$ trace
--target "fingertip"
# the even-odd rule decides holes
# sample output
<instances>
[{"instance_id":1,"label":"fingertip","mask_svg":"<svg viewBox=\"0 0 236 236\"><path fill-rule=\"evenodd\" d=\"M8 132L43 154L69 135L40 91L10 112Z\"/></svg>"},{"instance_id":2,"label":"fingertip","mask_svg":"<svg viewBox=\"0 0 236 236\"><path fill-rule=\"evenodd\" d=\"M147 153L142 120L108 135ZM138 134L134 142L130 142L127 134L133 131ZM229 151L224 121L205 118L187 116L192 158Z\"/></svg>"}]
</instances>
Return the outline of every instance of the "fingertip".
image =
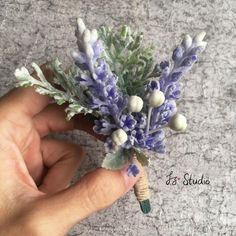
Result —
<instances>
[{"instance_id":1,"label":"fingertip","mask_svg":"<svg viewBox=\"0 0 236 236\"><path fill-rule=\"evenodd\" d=\"M128 163L120 170L108 170L104 168L99 168L91 172L84 176L78 184L81 188L82 185L86 186L87 197L90 201L87 201L94 204L85 204L88 205L92 205L94 208L93 212L97 211L95 210L106 208L110 206L121 197L131 189L140 177L140 173L135 176L129 175L127 171L130 163Z\"/></svg>"}]
</instances>

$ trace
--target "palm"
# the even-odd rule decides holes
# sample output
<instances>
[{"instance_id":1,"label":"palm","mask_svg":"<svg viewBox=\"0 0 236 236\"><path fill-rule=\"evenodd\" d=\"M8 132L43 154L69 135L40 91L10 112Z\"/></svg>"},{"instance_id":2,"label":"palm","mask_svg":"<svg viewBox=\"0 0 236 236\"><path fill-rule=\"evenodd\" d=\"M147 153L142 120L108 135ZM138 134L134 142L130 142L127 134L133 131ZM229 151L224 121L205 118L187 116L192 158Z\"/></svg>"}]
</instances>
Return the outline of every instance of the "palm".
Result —
<instances>
[{"instance_id":1,"label":"palm","mask_svg":"<svg viewBox=\"0 0 236 236\"><path fill-rule=\"evenodd\" d=\"M9 141L15 146L10 151L12 156L16 157L19 162L20 166L16 173L26 184L36 188L36 186L32 180L34 180L36 184L39 184L42 177L43 171L45 169L41 150L41 139L39 134L34 125L32 120L24 116L20 116L22 117L17 117L17 120L13 119L14 120L8 120L7 131L9 135Z\"/></svg>"}]
</instances>

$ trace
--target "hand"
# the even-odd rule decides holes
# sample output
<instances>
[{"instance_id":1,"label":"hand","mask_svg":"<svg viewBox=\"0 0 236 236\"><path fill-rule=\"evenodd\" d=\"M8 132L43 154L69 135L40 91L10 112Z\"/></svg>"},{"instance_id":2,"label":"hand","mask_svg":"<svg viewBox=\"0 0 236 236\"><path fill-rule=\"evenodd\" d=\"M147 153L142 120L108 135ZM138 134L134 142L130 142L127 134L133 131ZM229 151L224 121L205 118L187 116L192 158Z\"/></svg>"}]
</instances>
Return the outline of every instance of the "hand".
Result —
<instances>
[{"instance_id":1,"label":"hand","mask_svg":"<svg viewBox=\"0 0 236 236\"><path fill-rule=\"evenodd\" d=\"M86 121L85 116L81 115L68 122L65 119L64 107L53 104L49 104L50 101L48 97L37 94L33 88L17 88L10 92L0 99L0 194L0 235L4 236L19 235L45 236L50 235L63 235L76 223L93 213L112 204L116 200L130 189L137 180L139 176L133 177L128 177L125 170L117 171L111 171L100 168L87 174L80 179L78 183L70 187L69 186L71 179L82 162L84 155L82 148L75 144L48 138L47 135L52 132L60 132L75 129L82 129L94 135L92 128L92 124ZM98 139L102 137L97 135Z\"/></svg>"}]
</instances>

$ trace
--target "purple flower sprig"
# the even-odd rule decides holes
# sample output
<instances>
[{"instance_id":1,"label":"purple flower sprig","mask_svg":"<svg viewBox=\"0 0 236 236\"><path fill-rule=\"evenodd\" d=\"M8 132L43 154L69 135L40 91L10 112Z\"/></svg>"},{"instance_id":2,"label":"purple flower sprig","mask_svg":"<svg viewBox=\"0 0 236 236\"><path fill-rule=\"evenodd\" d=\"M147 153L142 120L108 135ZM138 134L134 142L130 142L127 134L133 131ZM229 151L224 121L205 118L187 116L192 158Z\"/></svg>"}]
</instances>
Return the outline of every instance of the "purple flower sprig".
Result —
<instances>
[{"instance_id":1,"label":"purple flower sprig","mask_svg":"<svg viewBox=\"0 0 236 236\"><path fill-rule=\"evenodd\" d=\"M167 98L178 99L180 94L177 92L178 88L174 88L179 80L190 70L193 65L198 59L198 55L205 50L207 43L203 40L205 36L206 32L202 32L198 34L192 39L189 35L185 36L181 44L176 47L173 52L172 57L173 63L172 67L169 62L165 61L160 63L160 68L161 66L162 72L160 78L160 90L164 92Z\"/></svg>"},{"instance_id":2,"label":"purple flower sprig","mask_svg":"<svg viewBox=\"0 0 236 236\"><path fill-rule=\"evenodd\" d=\"M176 47L173 52L172 57L173 63L166 61L160 63L161 72L160 79L151 81L146 88L147 94L155 90L159 90L164 93L165 98L165 102L160 106L152 109L150 114L149 134L153 134L160 129L168 125L171 119L177 112L176 100L180 98L180 87L179 80L190 70L193 65L198 59L199 54L205 49L207 43L203 40L205 36L205 32L198 33L193 39L188 35L185 36L181 44ZM180 118L186 123L186 119L182 117ZM185 129L186 125L185 123Z\"/></svg>"},{"instance_id":3,"label":"purple flower sprig","mask_svg":"<svg viewBox=\"0 0 236 236\"><path fill-rule=\"evenodd\" d=\"M110 67L102 57L104 50L103 42L99 38L96 30L94 29L91 31L86 28L82 20L78 18L76 33L77 41L79 52L74 52L72 56L74 57L75 63L80 69L80 71L76 78L78 85L83 87L88 97L87 103L90 108L98 112L103 119L99 122L98 120L95 127L95 131L101 134L106 134L106 135L110 134L111 130L114 126L119 124L119 120L121 113L127 104L127 98L121 94L117 85L118 78L115 74L111 72ZM107 123L112 123L112 125L106 126L106 132L104 133L104 129L98 127L100 123L106 120Z\"/></svg>"},{"instance_id":4,"label":"purple flower sprig","mask_svg":"<svg viewBox=\"0 0 236 236\"><path fill-rule=\"evenodd\" d=\"M80 69L79 73L76 77L79 86L83 86L88 96L87 106L100 114L100 118L95 121L94 130L96 133L109 136L105 144L106 152L113 152L117 151L117 144L127 150L134 148L140 148L163 152L164 147L162 143L163 136L160 132L150 137L146 137L144 130L146 126L146 117L144 113L140 112L143 106L143 100L136 96L127 97L127 95L122 94L117 85L117 76L111 72L110 68L106 62L102 57L104 50L103 43L97 35L95 30L89 31L85 26L82 20L78 19L76 33L79 52L73 53L75 63Z\"/></svg>"}]
</instances>

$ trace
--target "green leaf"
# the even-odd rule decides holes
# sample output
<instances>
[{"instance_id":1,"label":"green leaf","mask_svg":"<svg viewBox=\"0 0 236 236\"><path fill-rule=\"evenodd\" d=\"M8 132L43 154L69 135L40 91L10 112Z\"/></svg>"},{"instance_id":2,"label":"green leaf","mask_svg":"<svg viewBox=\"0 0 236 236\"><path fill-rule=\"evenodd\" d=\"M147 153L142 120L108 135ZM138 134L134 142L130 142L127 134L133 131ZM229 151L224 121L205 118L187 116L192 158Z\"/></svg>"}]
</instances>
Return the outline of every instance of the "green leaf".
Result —
<instances>
[{"instance_id":1,"label":"green leaf","mask_svg":"<svg viewBox=\"0 0 236 236\"><path fill-rule=\"evenodd\" d=\"M114 170L121 169L128 161L131 157L131 150L123 149L124 148L120 148L114 153L108 153L105 157L102 164L102 167L110 170Z\"/></svg>"},{"instance_id":2,"label":"green leaf","mask_svg":"<svg viewBox=\"0 0 236 236\"><path fill-rule=\"evenodd\" d=\"M134 148L133 150L134 150L138 161L143 165L141 166L149 166L150 158L142 152L139 150Z\"/></svg>"},{"instance_id":3,"label":"green leaf","mask_svg":"<svg viewBox=\"0 0 236 236\"><path fill-rule=\"evenodd\" d=\"M99 36L103 41L105 45L105 51L104 56L110 67L112 72L113 72L118 76L118 80L117 84L122 92L129 95L137 95L144 98L144 91L143 87L153 70L154 66L154 62L153 47L146 47L142 45L143 37L143 33L132 32L128 26L123 26L119 32L113 32L110 28L102 27L99 31Z\"/></svg>"}]
</instances>

